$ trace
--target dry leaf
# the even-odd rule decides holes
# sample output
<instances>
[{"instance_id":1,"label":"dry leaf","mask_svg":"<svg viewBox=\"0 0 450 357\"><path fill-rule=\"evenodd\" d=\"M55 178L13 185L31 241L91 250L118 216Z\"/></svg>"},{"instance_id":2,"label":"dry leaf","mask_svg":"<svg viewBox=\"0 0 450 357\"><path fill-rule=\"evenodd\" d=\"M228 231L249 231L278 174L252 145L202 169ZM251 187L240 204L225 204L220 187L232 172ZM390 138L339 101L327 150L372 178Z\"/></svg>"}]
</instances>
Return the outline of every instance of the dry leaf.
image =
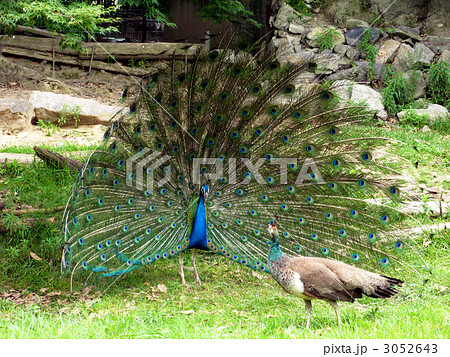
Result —
<instances>
[{"instance_id":1,"label":"dry leaf","mask_svg":"<svg viewBox=\"0 0 450 357\"><path fill-rule=\"evenodd\" d=\"M144 282L144 283L147 287L151 285L150 284L149 282Z\"/></svg>"},{"instance_id":2,"label":"dry leaf","mask_svg":"<svg viewBox=\"0 0 450 357\"><path fill-rule=\"evenodd\" d=\"M45 293L48 289L49 288L42 288L39 290L41 293Z\"/></svg>"},{"instance_id":3,"label":"dry leaf","mask_svg":"<svg viewBox=\"0 0 450 357\"><path fill-rule=\"evenodd\" d=\"M43 259L41 258L33 252L31 251L30 250L30 255L33 259L39 261Z\"/></svg>"},{"instance_id":4,"label":"dry leaf","mask_svg":"<svg viewBox=\"0 0 450 357\"><path fill-rule=\"evenodd\" d=\"M252 275L258 279L260 279L261 281L262 277L262 276L256 272L252 270Z\"/></svg>"},{"instance_id":5,"label":"dry leaf","mask_svg":"<svg viewBox=\"0 0 450 357\"><path fill-rule=\"evenodd\" d=\"M193 314L196 312L193 310L189 310L185 311L179 311L180 314L184 314L189 315Z\"/></svg>"},{"instance_id":6,"label":"dry leaf","mask_svg":"<svg viewBox=\"0 0 450 357\"><path fill-rule=\"evenodd\" d=\"M157 287L159 291L163 293L167 293L167 287L163 284L158 284L158 286Z\"/></svg>"}]
</instances>

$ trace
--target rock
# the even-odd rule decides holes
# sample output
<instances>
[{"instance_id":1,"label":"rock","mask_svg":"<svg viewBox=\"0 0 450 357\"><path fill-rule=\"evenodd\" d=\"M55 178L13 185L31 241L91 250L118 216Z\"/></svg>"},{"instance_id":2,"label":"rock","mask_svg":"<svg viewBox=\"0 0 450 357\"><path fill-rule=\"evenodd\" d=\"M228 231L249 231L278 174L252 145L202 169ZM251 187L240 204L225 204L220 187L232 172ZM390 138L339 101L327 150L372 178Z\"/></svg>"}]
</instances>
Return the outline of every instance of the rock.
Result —
<instances>
[{"instance_id":1,"label":"rock","mask_svg":"<svg viewBox=\"0 0 450 357\"><path fill-rule=\"evenodd\" d=\"M273 37L269 46L271 48L275 48L277 52L277 57L280 62L284 64L289 56L296 53L301 53L302 51L299 38L296 36L288 36L284 38L277 38Z\"/></svg>"},{"instance_id":2,"label":"rock","mask_svg":"<svg viewBox=\"0 0 450 357\"><path fill-rule=\"evenodd\" d=\"M369 27L369 24L365 21L357 19L348 19L346 22L346 23L345 27L349 29L351 28L362 27Z\"/></svg>"},{"instance_id":3,"label":"rock","mask_svg":"<svg viewBox=\"0 0 450 357\"><path fill-rule=\"evenodd\" d=\"M439 61L443 61L447 63L449 66L450 68L450 51L448 50L444 50L441 55L439 59Z\"/></svg>"},{"instance_id":4,"label":"rock","mask_svg":"<svg viewBox=\"0 0 450 357\"><path fill-rule=\"evenodd\" d=\"M426 115L430 121L433 121L439 118L448 119L449 117L449 113L446 107L436 104L429 104L427 109L411 109L397 113L398 118L401 120L405 118L407 114L407 112L412 112L418 115Z\"/></svg>"},{"instance_id":5,"label":"rock","mask_svg":"<svg viewBox=\"0 0 450 357\"><path fill-rule=\"evenodd\" d=\"M431 200L426 202L420 201L414 201L404 202L402 205L402 211L408 214L412 214L412 215L421 213L425 213L431 217L439 217L442 215L444 218L448 213L450 208L450 204L441 201Z\"/></svg>"},{"instance_id":6,"label":"rock","mask_svg":"<svg viewBox=\"0 0 450 357\"><path fill-rule=\"evenodd\" d=\"M345 40L348 45L356 47L363 39L364 30L369 29L369 27L356 27L358 28L353 28L348 30L345 34ZM375 28L371 28L370 27L371 33L371 41L369 42L374 43L378 39L379 35L379 31Z\"/></svg>"},{"instance_id":7,"label":"rock","mask_svg":"<svg viewBox=\"0 0 450 357\"><path fill-rule=\"evenodd\" d=\"M342 44L338 44L334 46L333 51L339 55L340 55L344 56L348 48L350 48L350 46Z\"/></svg>"},{"instance_id":8,"label":"rock","mask_svg":"<svg viewBox=\"0 0 450 357\"><path fill-rule=\"evenodd\" d=\"M307 42L310 47L319 47L319 43L316 36L320 36L324 31L331 31L327 29L334 29L333 34L328 36L333 36L333 46L337 44L341 44L345 42L345 38L341 30L337 29L333 27L325 28L320 27L316 27L311 30L306 36Z\"/></svg>"},{"instance_id":9,"label":"rock","mask_svg":"<svg viewBox=\"0 0 450 357\"><path fill-rule=\"evenodd\" d=\"M346 52L346 56L351 60L357 60L360 56L361 55L360 51L355 48L351 47L349 47Z\"/></svg>"},{"instance_id":10,"label":"rock","mask_svg":"<svg viewBox=\"0 0 450 357\"><path fill-rule=\"evenodd\" d=\"M0 130L1 130L7 133L14 133L22 131L31 128L31 120L34 116L34 112L32 104L28 101L24 99L14 98L0 98Z\"/></svg>"},{"instance_id":11,"label":"rock","mask_svg":"<svg viewBox=\"0 0 450 357\"><path fill-rule=\"evenodd\" d=\"M441 36L427 35L424 39L424 41L429 42L437 46L444 46L450 44L450 37Z\"/></svg>"},{"instance_id":12,"label":"rock","mask_svg":"<svg viewBox=\"0 0 450 357\"><path fill-rule=\"evenodd\" d=\"M435 55L439 55L441 54L441 50L435 45L430 42L421 42L430 49Z\"/></svg>"},{"instance_id":13,"label":"rock","mask_svg":"<svg viewBox=\"0 0 450 357\"><path fill-rule=\"evenodd\" d=\"M425 126L420 130L423 132L430 132L431 130L427 125L423 125Z\"/></svg>"},{"instance_id":14,"label":"rock","mask_svg":"<svg viewBox=\"0 0 450 357\"><path fill-rule=\"evenodd\" d=\"M287 37L287 32L282 30L275 30L274 33L276 37L281 38Z\"/></svg>"},{"instance_id":15,"label":"rock","mask_svg":"<svg viewBox=\"0 0 450 357\"><path fill-rule=\"evenodd\" d=\"M419 42L423 39L420 37L420 33L418 29L406 26L398 26L391 29L393 35L395 35L401 38L402 39L406 39L410 38L416 41L417 42Z\"/></svg>"},{"instance_id":16,"label":"rock","mask_svg":"<svg viewBox=\"0 0 450 357\"><path fill-rule=\"evenodd\" d=\"M285 3L283 3L278 12L274 21L273 26L277 29L284 30L288 30L292 23L293 24L302 26L302 19L298 14L292 7Z\"/></svg>"},{"instance_id":17,"label":"rock","mask_svg":"<svg viewBox=\"0 0 450 357\"><path fill-rule=\"evenodd\" d=\"M395 55L401 44L401 43L392 39L389 39L382 45L377 54L376 59L376 63L381 64L385 64L389 61L393 59Z\"/></svg>"},{"instance_id":18,"label":"rock","mask_svg":"<svg viewBox=\"0 0 450 357\"><path fill-rule=\"evenodd\" d=\"M425 45L421 43L418 43L414 48L413 54L411 65L415 68L419 68L428 67L431 65L431 61L433 60L435 56L434 52Z\"/></svg>"},{"instance_id":19,"label":"rock","mask_svg":"<svg viewBox=\"0 0 450 357\"><path fill-rule=\"evenodd\" d=\"M47 92L33 91L29 99L34 109L36 120L42 120L60 124L59 126L79 124L85 125L100 124L106 124L116 113L123 108L100 104L94 100L75 97L69 95L57 94Z\"/></svg>"},{"instance_id":20,"label":"rock","mask_svg":"<svg viewBox=\"0 0 450 357\"><path fill-rule=\"evenodd\" d=\"M301 34L305 33L306 30L304 26L292 23L289 26L289 32L293 33L294 34Z\"/></svg>"},{"instance_id":21,"label":"rock","mask_svg":"<svg viewBox=\"0 0 450 357\"><path fill-rule=\"evenodd\" d=\"M355 65L347 69L339 71L331 75L327 78L331 81L342 80L348 80L358 82L366 82L368 79L367 75L368 71L368 62L364 61L357 61Z\"/></svg>"},{"instance_id":22,"label":"rock","mask_svg":"<svg viewBox=\"0 0 450 357\"><path fill-rule=\"evenodd\" d=\"M374 110L378 118L382 120L387 120L387 114L384 108L382 101L382 97L380 93L369 87L364 85L358 84L354 84L352 93L351 100L356 103L364 101L370 110Z\"/></svg>"},{"instance_id":23,"label":"rock","mask_svg":"<svg viewBox=\"0 0 450 357\"><path fill-rule=\"evenodd\" d=\"M410 46L402 43L397 51L395 58L393 62L393 67L401 71L405 71L409 69L411 65L410 66L410 62L413 57L413 48Z\"/></svg>"},{"instance_id":24,"label":"rock","mask_svg":"<svg viewBox=\"0 0 450 357\"><path fill-rule=\"evenodd\" d=\"M410 70L402 74L402 75L406 80L414 89L414 99L419 99L417 98L425 97L426 93L426 88L427 86L425 80L421 71L419 70Z\"/></svg>"}]
</instances>

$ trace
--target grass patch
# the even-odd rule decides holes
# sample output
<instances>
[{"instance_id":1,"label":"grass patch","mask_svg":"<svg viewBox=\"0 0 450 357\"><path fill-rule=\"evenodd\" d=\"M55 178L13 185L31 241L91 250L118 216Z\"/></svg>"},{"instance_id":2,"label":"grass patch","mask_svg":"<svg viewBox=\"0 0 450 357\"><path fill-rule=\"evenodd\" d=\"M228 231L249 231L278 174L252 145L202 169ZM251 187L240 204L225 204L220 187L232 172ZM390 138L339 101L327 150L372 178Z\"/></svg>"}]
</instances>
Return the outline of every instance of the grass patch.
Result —
<instances>
[{"instance_id":1,"label":"grass patch","mask_svg":"<svg viewBox=\"0 0 450 357\"><path fill-rule=\"evenodd\" d=\"M311 329L305 330L306 314L302 300L286 293L266 274L255 275L253 272L212 253L200 253L197 263L203 285L193 285L193 274L187 270L186 277L189 287L182 287L177 259L166 260L132 272L118 279L90 280L95 288L87 292L82 282L76 281L74 294L69 294L69 276L60 277L61 212L50 214L57 218L53 223L45 220L50 216L41 212L26 216L40 222L31 228L13 221L9 233L0 233L0 317L0 338L274 338L450 338L450 328L448 312L450 304L448 257L450 253L450 232L441 232L431 237L424 234L416 240L421 244L425 237L430 244L424 248L427 254L426 260L434 272L428 282L405 271L396 272L395 276L402 278L407 282L396 297L383 301L365 297L354 304L342 303L340 307L343 324L339 325L332 309L326 302L314 301ZM42 162L26 166L11 164L0 166L0 198L8 202L9 207L30 205L34 208L48 208L64 205L70 194L75 177L70 171L49 169ZM434 179L430 173L437 171L437 178L450 172L450 143L441 132L422 133L404 126L399 130L373 126L348 128L357 131L359 136L381 136L403 141L406 145L395 145L395 154L403 156L412 163L419 161L419 174L425 183L432 184ZM436 223L424 215L417 219L423 223ZM7 215L1 217L3 223L14 218ZM158 288L158 284L164 284L168 291ZM414 259L405 254L405 260ZM32 257L31 252L41 260Z\"/></svg>"}]
</instances>

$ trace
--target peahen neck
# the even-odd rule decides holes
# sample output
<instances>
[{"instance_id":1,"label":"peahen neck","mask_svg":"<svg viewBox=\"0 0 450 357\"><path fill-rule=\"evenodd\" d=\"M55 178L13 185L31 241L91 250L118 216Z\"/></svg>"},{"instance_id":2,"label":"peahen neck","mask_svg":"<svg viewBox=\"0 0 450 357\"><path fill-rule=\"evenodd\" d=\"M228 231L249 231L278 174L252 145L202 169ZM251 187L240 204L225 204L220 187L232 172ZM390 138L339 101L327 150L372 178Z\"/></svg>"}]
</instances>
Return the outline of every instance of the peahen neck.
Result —
<instances>
[{"instance_id":1,"label":"peahen neck","mask_svg":"<svg viewBox=\"0 0 450 357\"><path fill-rule=\"evenodd\" d=\"M207 246L206 227L206 217L205 204L205 200L202 194L201 194L198 200L198 205L194 219L193 226L190 236L190 240L188 249L198 248L196 249L208 250Z\"/></svg>"},{"instance_id":2,"label":"peahen neck","mask_svg":"<svg viewBox=\"0 0 450 357\"><path fill-rule=\"evenodd\" d=\"M268 260L269 261L278 261L282 259L283 258L283 254L281 251L279 243L278 233L274 233L276 234L272 234L272 242L269 249Z\"/></svg>"}]
</instances>

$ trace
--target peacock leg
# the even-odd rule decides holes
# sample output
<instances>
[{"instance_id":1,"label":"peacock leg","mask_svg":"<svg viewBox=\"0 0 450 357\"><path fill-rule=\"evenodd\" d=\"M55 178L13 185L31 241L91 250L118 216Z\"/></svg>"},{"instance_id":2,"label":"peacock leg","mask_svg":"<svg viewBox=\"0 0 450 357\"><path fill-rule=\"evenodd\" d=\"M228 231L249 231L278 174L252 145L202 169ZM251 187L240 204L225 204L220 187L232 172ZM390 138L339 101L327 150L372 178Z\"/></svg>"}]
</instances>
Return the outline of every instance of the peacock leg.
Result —
<instances>
[{"instance_id":1,"label":"peacock leg","mask_svg":"<svg viewBox=\"0 0 450 357\"><path fill-rule=\"evenodd\" d=\"M342 323L338 308L338 305L336 301L329 301L330 305L334 308L336 315L338 319L338 323L340 324Z\"/></svg>"},{"instance_id":2,"label":"peacock leg","mask_svg":"<svg viewBox=\"0 0 450 357\"><path fill-rule=\"evenodd\" d=\"M187 285L185 281L184 271L183 258L183 252L181 252L179 256L180 272L181 277L182 281L182 284L186 286Z\"/></svg>"},{"instance_id":3,"label":"peacock leg","mask_svg":"<svg viewBox=\"0 0 450 357\"><path fill-rule=\"evenodd\" d=\"M306 327L308 330L310 323L311 314L312 308L312 304L311 300L304 300L305 302L305 307L307 314L307 322Z\"/></svg>"},{"instance_id":4,"label":"peacock leg","mask_svg":"<svg viewBox=\"0 0 450 357\"><path fill-rule=\"evenodd\" d=\"M199 249L193 249L193 251L191 257L192 266L193 266L195 274L195 282L201 285L201 281L199 277L196 265L195 260L198 250Z\"/></svg>"}]
</instances>

